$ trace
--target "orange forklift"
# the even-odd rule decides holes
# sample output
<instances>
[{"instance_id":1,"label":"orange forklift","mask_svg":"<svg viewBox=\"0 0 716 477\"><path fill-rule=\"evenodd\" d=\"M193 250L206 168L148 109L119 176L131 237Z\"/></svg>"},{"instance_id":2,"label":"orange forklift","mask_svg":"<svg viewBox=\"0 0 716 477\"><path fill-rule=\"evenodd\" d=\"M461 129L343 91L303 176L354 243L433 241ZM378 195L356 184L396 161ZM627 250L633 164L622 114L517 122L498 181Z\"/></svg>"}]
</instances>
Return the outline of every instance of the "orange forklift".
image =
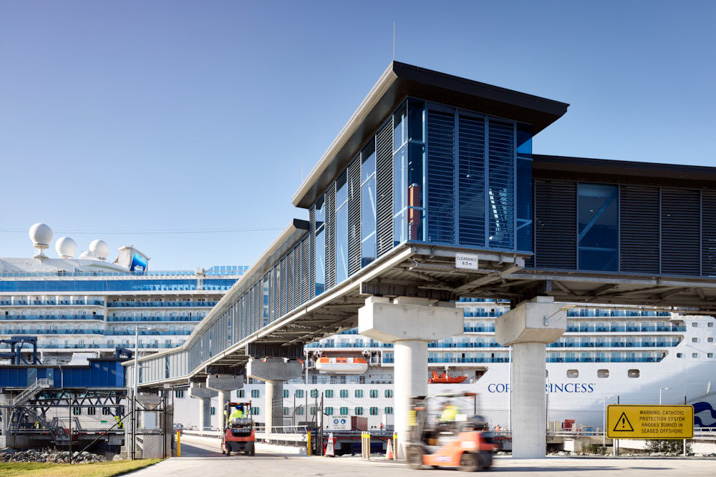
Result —
<instances>
[{"instance_id":1,"label":"orange forklift","mask_svg":"<svg viewBox=\"0 0 716 477\"><path fill-rule=\"evenodd\" d=\"M463 471L487 470L492 466L493 454L498 447L486 421L477 414L477 395L472 392L442 394L431 397L419 396L411 399L410 424L410 436L406 448L406 457L408 465L413 469L451 467L456 467Z\"/></svg>"},{"instance_id":2,"label":"orange forklift","mask_svg":"<svg viewBox=\"0 0 716 477\"><path fill-rule=\"evenodd\" d=\"M224 433L222 437L222 452L228 456L233 452L244 452L248 455L254 456L255 452L255 435L253 426L251 402L240 403L236 402L227 402L224 407Z\"/></svg>"}]
</instances>

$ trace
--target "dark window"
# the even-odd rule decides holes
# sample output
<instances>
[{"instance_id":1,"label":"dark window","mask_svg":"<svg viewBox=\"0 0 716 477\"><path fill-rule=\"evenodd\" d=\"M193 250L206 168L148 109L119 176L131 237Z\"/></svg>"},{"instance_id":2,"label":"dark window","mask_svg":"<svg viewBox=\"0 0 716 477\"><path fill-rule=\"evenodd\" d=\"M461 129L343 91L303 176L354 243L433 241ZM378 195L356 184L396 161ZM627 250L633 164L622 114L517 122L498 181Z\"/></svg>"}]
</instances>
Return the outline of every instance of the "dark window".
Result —
<instances>
[{"instance_id":1,"label":"dark window","mask_svg":"<svg viewBox=\"0 0 716 477\"><path fill-rule=\"evenodd\" d=\"M366 149L362 152L361 175L361 268L375 260L376 256L376 174L376 158L374 141L371 141Z\"/></svg>"},{"instance_id":2,"label":"dark window","mask_svg":"<svg viewBox=\"0 0 716 477\"><path fill-rule=\"evenodd\" d=\"M324 197L320 197L317 202L315 209L316 236L315 249L315 294L320 295L325 290L326 270L326 248L325 225L325 204Z\"/></svg>"},{"instance_id":3,"label":"dark window","mask_svg":"<svg viewBox=\"0 0 716 477\"><path fill-rule=\"evenodd\" d=\"M583 184L578 184L578 251L579 269L586 270L595 270L618 271L618 187L609 185Z\"/></svg>"},{"instance_id":4,"label":"dark window","mask_svg":"<svg viewBox=\"0 0 716 477\"><path fill-rule=\"evenodd\" d=\"M348 278L348 216L347 195L348 191L347 182L347 172L344 171L338 178L336 182L336 213L335 217L336 243L336 284L340 283Z\"/></svg>"}]
</instances>

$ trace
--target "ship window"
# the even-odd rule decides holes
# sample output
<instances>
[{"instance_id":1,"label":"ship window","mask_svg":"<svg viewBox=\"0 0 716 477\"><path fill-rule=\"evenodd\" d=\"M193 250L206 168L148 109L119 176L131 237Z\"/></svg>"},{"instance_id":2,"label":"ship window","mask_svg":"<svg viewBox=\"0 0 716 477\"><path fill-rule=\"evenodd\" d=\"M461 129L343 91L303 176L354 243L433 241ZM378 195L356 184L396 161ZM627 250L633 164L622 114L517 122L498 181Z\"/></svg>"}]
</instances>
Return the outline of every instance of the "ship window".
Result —
<instances>
[{"instance_id":1,"label":"ship window","mask_svg":"<svg viewBox=\"0 0 716 477\"><path fill-rule=\"evenodd\" d=\"M384 394L386 398L391 398L393 397L393 393L392 390L388 389L386 389Z\"/></svg>"},{"instance_id":2,"label":"ship window","mask_svg":"<svg viewBox=\"0 0 716 477\"><path fill-rule=\"evenodd\" d=\"M698 323L694 322L692 323L692 327L698 327Z\"/></svg>"},{"instance_id":3,"label":"ship window","mask_svg":"<svg viewBox=\"0 0 716 477\"><path fill-rule=\"evenodd\" d=\"M699 353L692 353L692 358L697 358L699 357Z\"/></svg>"},{"instance_id":4,"label":"ship window","mask_svg":"<svg viewBox=\"0 0 716 477\"><path fill-rule=\"evenodd\" d=\"M713 358L713 353L708 353L707 356L709 358Z\"/></svg>"},{"instance_id":5,"label":"ship window","mask_svg":"<svg viewBox=\"0 0 716 477\"><path fill-rule=\"evenodd\" d=\"M547 370L545 370L545 377L549 377L549 371Z\"/></svg>"},{"instance_id":6,"label":"ship window","mask_svg":"<svg viewBox=\"0 0 716 477\"><path fill-rule=\"evenodd\" d=\"M290 411L289 407L283 407L283 414L284 416L288 416Z\"/></svg>"},{"instance_id":7,"label":"ship window","mask_svg":"<svg viewBox=\"0 0 716 477\"><path fill-rule=\"evenodd\" d=\"M289 390L283 390L283 396L284 398L288 398L289 396Z\"/></svg>"},{"instance_id":8,"label":"ship window","mask_svg":"<svg viewBox=\"0 0 716 477\"><path fill-rule=\"evenodd\" d=\"M303 398L304 396L304 391L300 389L297 389L294 394L295 397L298 398Z\"/></svg>"},{"instance_id":9,"label":"ship window","mask_svg":"<svg viewBox=\"0 0 716 477\"><path fill-rule=\"evenodd\" d=\"M349 412L348 407L341 407L340 410L340 415L348 415Z\"/></svg>"},{"instance_id":10,"label":"ship window","mask_svg":"<svg viewBox=\"0 0 716 477\"><path fill-rule=\"evenodd\" d=\"M363 408L361 407L355 407L354 412L356 416L359 416L363 414Z\"/></svg>"},{"instance_id":11,"label":"ship window","mask_svg":"<svg viewBox=\"0 0 716 477\"><path fill-rule=\"evenodd\" d=\"M340 398L348 398L349 393L348 390L344 389L343 389L341 390L340 391ZM344 414L346 413L341 413Z\"/></svg>"},{"instance_id":12,"label":"ship window","mask_svg":"<svg viewBox=\"0 0 716 477\"><path fill-rule=\"evenodd\" d=\"M333 390L326 390L325 393L325 397L328 398L333 398L334 394Z\"/></svg>"},{"instance_id":13,"label":"ship window","mask_svg":"<svg viewBox=\"0 0 716 477\"><path fill-rule=\"evenodd\" d=\"M708 322L707 327L713 327L713 322Z\"/></svg>"},{"instance_id":14,"label":"ship window","mask_svg":"<svg viewBox=\"0 0 716 477\"><path fill-rule=\"evenodd\" d=\"M371 407L369 411L371 416L372 415L374 416L378 415L378 408L376 407Z\"/></svg>"},{"instance_id":15,"label":"ship window","mask_svg":"<svg viewBox=\"0 0 716 477\"><path fill-rule=\"evenodd\" d=\"M215 415L215 411L216 411L215 407L211 407L211 408L210 412L212 416Z\"/></svg>"},{"instance_id":16,"label":"ship window","mask_svg":"<svg viewBox=\"0 0 716 477\"><path fill-rule=\"evenodd\" d=\"M301 408L300 406L295 409L295 414L298 415L302 415L304 414L304 410L302 406Z\"/></svg>"},{"instance_id":17,"label":"ship window","mask_svg":"<svg viewBox=\"0 0 716 477\"><path fill-rule=\"evenodd\" d=\"M102 410L102 415L111 415L111 411L109 407L103 407Z\"/></svg>"},{"instance_id":18,"label":"ship window","mask_svg":"<svg viewBox=\"0 0 716 477\"><path fill-rule=\"evenodd\" d=\"M74 407L73 410L73 415L81 415L81 411L82 411L81 407Z\"/></svg>"},{"instance_id":19,"label":"ship window","mask_svg":"<svg viewBox=\"0 0 716 477\"><path fill-rule=\"evenodd\" d=\"M333 411L334 411L333 407L328 406L330 407L324 407L324 414L329 416L332 415L333 415Z\"/></svg>"},{"instance_id":20,"label":"ship window","mask_svg":"<svg viewBox=\"0 0 716 477\"><path fill-rule=\"evenodd\" d=\"M316 407L313 407L313 406L309 408L310 414L311 415L315 415L316 413Z\"/></svg>"},{"instance_id":21,"label":"ship window","mask_svg":"<svg viewBox=\"0 0 716 477\"><path fill-rule=\"evenodd\" d=\"M712 337L708 337L707 340L710 344L711 343L714 341L714 338Z\"/></svg>"},{"instance_id":22,"label":"ship window","mask_svg":"<svg viewBox=\"0 0 716 477\"><path fill-rule=\"evenodd\" d=\"M393 414L393 408L391 407L386 407L384 411L385 413L385 414L389 415Z\"/></svg>"},{"instance_id":23,"label":"ship window","mask_svg":"<svg viewBox=\"0 0 716 477\"><path fill-rule=\"evenodd\" d=\"M96 413L96 408L91 407L87 410L88 415L95 415Z\"/></svg>"},{"instance_id":24,"label":"ship window","mask_svg":"<svg viewBox=\"0 0 716 477\"><path fill-rule=\"evenodd\" d=\"M259 415L260 411L260 408L258 407L251 407L251 414L254 415Z\"/></svg>"},{"instance_id":25,"label":"ship window","mask_svg":"<svg viewBox=\"0 0 716 477\"><path fill-rule=\"evenodd\" d=\"M237 390L237 397L240 398L244 398L245 396L245 390L243 389L239 389L241 390Z\"/></svg>"},{"instance_id":26,"label":"ship window","mask_svg":"<svg viewBox=\"0 0 716 477\"><path fill-rule=\"evenodd\" d=\"M357 389L356 389L354 394L355 398L362 398L363 396L363 390Z\"/></svg>"},{"instance_id":27,"label":"ship window","mask_svg":"<svg viewBox=\"0 0 716 477\"><path fill-rule=\"evenodd\" d=\"M369 394L370 398L378 398L378 390L370 390Z\"/></svg>"},{"instance_id":28,"label":"ship window","mask_svg":"<svg viewBox=\"0 0 716 477\"><path fill-rule=\"evenodd\" d=\"M677 353L676 356L678 358L682 358L683 356L683 354L681 353Z\"/></svg>"},{"instance_id":29,"label":"ship window","mask_svg":"<svg viewBox=\"0 0 716 477\"><path fill-rule=\"evenodd\" d=\"M312 389L310 392L310 397L313 398L317 398L318 396L318 390L316 389Z\"/></svg>"},{"instance_id":30,"label":"ship window","mask_svg":"<svg viewBox=\"0 0 716 477\"><path fill-rule=\"evenodd\" d=\"M579 376L579 371L575 369L571 369L567 370L567 377L570 378L578 378Z\"/></svg>"},{"instance_id":31,"label":"ship window","mask_svg":"<svg viewBox=\"0 0 716 477\"><path fill-rule=\"evenodd\" d=\"M176 390L175 393L175 398L183 398L184 394L184 391L180 390Z\"/></svg>"},{"instance_id":32,"label":"ship window","mask_svg":"<svg viewBox=\"0 0 716 477\"><path fill-rule=\"evenodd\" d=\"M600 378L608 378L610 373L608 369L599 369L597 373L597 377Z\"/></svg>"},{"instance_id":33,"label":"ship window","mask_svg":"<svg viewBox=\"0 0 716 477\"><path fill-rule=\"evenodd\" d=\"M692 340L693 343L698 343L698 339L697 337L693 337Z\"/></svg>"},{"instance_id":34,"label":"ship window","mask_svg":"<svg viewBox=\"0 0 716 477\"><path fill-rule=\"evenodd\" d=\"M631 378L639 378L640 376L640 370L636 369L632 369L628 370L628 377Z\"/></svg>"},{"instance_id":35,"label":"ship window","mask_svg":"<svg viewBox=\"0 0 716 477\"><path fill-rule=\"evenodd\" d=\"M259 398L260 396L260 390L256 389L252 390L251 391L251 397L254 398Z\"/></svg>"}]
</instances>

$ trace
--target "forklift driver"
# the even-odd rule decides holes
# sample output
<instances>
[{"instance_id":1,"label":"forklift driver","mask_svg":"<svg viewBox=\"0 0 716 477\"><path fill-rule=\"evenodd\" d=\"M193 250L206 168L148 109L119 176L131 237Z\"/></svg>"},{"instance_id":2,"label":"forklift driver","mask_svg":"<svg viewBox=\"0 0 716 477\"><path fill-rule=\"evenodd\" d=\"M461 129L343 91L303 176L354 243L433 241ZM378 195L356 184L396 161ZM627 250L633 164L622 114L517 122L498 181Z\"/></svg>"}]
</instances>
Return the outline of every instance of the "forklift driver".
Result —
<instances>
[{"instance_id":1,"label":"forklift driver","mask_svg":"<svg viewBox=\"0 0 716 477\"><path fill-rule=\"evenodd\" d=\"M231 413L230 418L230 422L232 422L236 419L240 419L244 417L243 408L240 406L236 406L235 410Z\"/></svg>"},{"instance_id":2,"label":"forklift driver","mask_svg":"<svg viewBox=\"0 0 716 477\"><path fill-rule=\"evenodd\" d=\"M455 421L459 411L457 407L448 399L443 407L443 410L439 420L442 423L451 423Z\"/></svg>"}]
</instances>

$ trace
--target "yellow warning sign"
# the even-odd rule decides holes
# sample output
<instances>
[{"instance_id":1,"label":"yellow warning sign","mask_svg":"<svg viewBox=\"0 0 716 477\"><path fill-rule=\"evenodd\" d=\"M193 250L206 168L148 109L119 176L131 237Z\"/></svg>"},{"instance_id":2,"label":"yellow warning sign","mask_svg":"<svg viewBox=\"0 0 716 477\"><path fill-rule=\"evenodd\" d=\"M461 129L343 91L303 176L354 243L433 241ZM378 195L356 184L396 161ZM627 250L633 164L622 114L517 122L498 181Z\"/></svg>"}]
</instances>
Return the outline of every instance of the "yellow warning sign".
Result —
<instances>
[{"instance_id":1,"label":"yellow warning sign","mask_svg":"<svg viewBox=\"0 0 716 477\"><path fill-rule=\"evenodd\" d=\"M607 409L607 437L617 439L685 439L693 437L694 413L692 406L631 405L609 405Z\"/></svg>"}]
</instances>

